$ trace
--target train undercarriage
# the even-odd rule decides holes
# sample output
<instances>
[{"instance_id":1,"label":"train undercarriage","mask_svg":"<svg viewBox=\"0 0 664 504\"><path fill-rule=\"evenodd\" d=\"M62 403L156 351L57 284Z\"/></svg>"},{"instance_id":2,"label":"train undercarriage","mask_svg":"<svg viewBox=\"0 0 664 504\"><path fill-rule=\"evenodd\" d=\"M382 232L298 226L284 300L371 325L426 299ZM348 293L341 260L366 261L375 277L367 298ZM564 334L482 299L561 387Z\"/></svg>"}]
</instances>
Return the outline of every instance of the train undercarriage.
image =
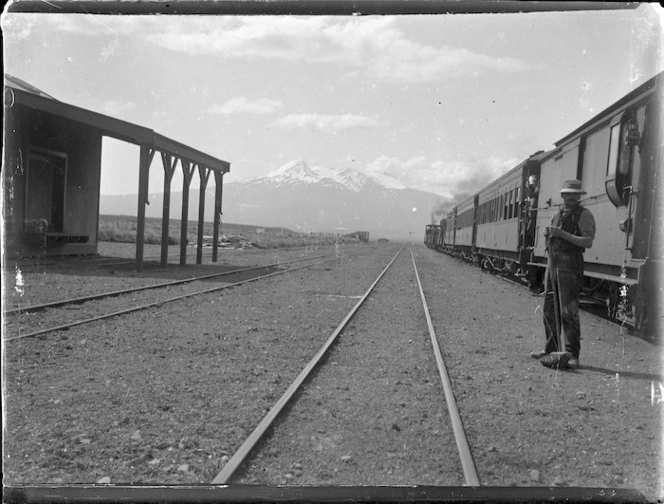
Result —
<instances>
[{"instance_id":1,"label":"train undercarriage","mask_svg":"<svg viewBox=\"0 0 664 504\"><path fill-rule=\"evenodd\" d=\"M648 313L647 307L652 304L648 302L648 290L634 280L622 283L617 276L615 281L609 278L599 278L591 274L584 276L584 284L580 300L582 307L619 325L629 331L653 342L661 337L660 320L656 320L654 315ZM510 255L499 255L466 248L439 247L438 250L475 265L485 271L508 278L528 287L535 294L543 293L546 264L542 262L524 261Z\"/></svg>"}]
</instances>

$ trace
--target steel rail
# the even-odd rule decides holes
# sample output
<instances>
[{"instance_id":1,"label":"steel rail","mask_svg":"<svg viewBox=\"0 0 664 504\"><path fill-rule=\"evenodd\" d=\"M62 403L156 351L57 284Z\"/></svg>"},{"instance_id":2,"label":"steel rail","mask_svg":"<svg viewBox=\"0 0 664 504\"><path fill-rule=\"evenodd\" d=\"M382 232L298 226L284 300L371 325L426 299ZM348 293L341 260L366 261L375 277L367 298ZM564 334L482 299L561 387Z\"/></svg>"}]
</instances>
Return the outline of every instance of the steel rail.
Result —
<instances>
[{"instance_id":1,"label":"steel rail","mask_svg":"<svg viewBox=\"0 0 664 504\"><path fill-rule=\"evenodd\" d=\"M281 274L288 273L302 269L338 260L337 257L312 264L305 265L256 277L242 281L191 293L162 300L144 305L136 306L131 308L77 321L59 326L49 328L7 338L3 338L3 342L7 343L13 341L37 336L56 331L65 329L105 319L138 311L195 296L214 292L238 286L247 283L267 278Z\"/></svg>"},{"instance_id":2,"label":"steel rail","mask_svg":"<svg viewBox=\"0 0 664 504\"><path fill-rule=\"evenodd\" d=\"M430 336L444 391L445 398L450 416L453 430L463 469L466 486L472 486L476 487L480 486L480 482L467 439L461 418L457 407L452 387L444 360L437 339L422 286L412 250L410 249L413 265L426 318Z\"/></svg>"},{"instance_id":3,"label":"steel rail","mask_svg":"<svg viewBox=\"0 0 664 504\"><path fill-rule=\"evenodd\" d=\"M39 267L46 267L53 266L53 269L67 269L75 267L82 267L86 268L111 266L129 264L136 264L136 259L129 257L112 257L104 256L102 257L89 257L73 259L69 258L65 258L58 260L47 262L32 262L21 265L18 260L14 266L22 270L27 270ZM161 255L144 256L144 260L153 259L160 259ZM170 258L180 258L179 253L174 253L167 256ZM188 257L193 257L198 254L195 252L185 254ZM205 257L211 257L211 254L205 254Z\"/></svg>"},{"instance_id":4,"label":"steel rail","mask_svg":"<svg viewBox=\"0 0 664 504\"><path fill-rule=\"evenodd\" d=\"M17 268L23 271L40 267L46 267L51 266L67 268L72 267L102 267L114 265L129 264L135 264L135 259L130 257L107 257L109 256L97 257L88 256L81 258L66 258L44 262L28 262L21 265L19 260L6 261L3 272L8 274ZM256 248L258 249L244 250L243 255L249 254L256 255L271 250L267 249ZM289 252L313 247L310 245L304 245L295 247L288 247ZM144 259L159 259L161 255L144 256ZM332 244L319 245L319 248L333 248ZM179 252L168 255L168 257L179 258ZM197 252L187 253L187 257L197 256ZM204 249L204 257L210 257L210 254L206 254L206 249ZM232 248L227 250L238 250ZM13 262L13 266L8 265Z\"/></svg>"},{"instance_id":5,"label":"steel rail","mask_svg":"<svg viewBox=\"0 0 664 504\"><path fill-rule=\"evenodd\" d=\"M323 345L298 376L291 384L286 391L270 410L231 458L227 462L217 476L213 479L211 484L226 484L270 427L283 409L295 394L337 338L354 315L363 304L378 283L400 254L404 247L402 247L367 290L361 298L336 328Z\"/></svg>"},{"instance_id":6,"label":"steel rail","mask_svg":"<svg viewBox=\"0 0 664 504\"><path fill-rule=\"evenodd\" d=\"M206 279L230 275L243 272L272 267L325 257L332 254L321 254L323 255L314 256L264 265L205 275L151 285L101 293L88 296L73 298L36 305L31 305L10 309L3 312L3 316L34 312L49 308L53 308L70 304L80 304L89 301L109 297L117 296L134 292L142 291L184 284Z\"/></svg>"},{"instance_id":7,"label":"steel rail","mask_svg":"<svg viewBox=\"0 0 664 504\"><path fill-rule=\"evenodd\" d=\"M96 267L120 264L135 264L136 260L129 257L111 257L105 256L99 257L85 256L87 257L73 259L66 257L62 259L43 262L30 262L22 264L18 261L15 261L14 267L23 270L51 266L68 268L69 267ZM159 259L159 255L144 256L144 259ZM197 255L195 252L187 254L188 257ZM169 257L179 257L179 255L174 254L170 254ZM5 265L5 270L9 269Z\"/></svg>"}]
</instances>

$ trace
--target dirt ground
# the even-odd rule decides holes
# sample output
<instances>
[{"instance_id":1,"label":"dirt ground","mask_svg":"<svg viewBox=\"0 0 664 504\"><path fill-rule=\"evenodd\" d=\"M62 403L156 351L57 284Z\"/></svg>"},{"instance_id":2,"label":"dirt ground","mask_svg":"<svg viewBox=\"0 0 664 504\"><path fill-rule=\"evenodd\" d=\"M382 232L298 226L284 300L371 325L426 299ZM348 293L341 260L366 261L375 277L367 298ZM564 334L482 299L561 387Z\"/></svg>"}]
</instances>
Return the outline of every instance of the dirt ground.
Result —
<instances>
[{"instance_id":1,"label":"dirt ground","mask_svg":"<svg viewBox=\"0 0 664 504\"><path fill-rule=\"evenodd\" d=\"M342 250L336 262L121 317L4 345L5 484L52 483L56 484L91 483L174 484L209 483L399 249L395 244L371 246L357 256ZM661 411L658 393L662 377L660 348L622 332L618 326L582 313L581 369L561 372L546 369L527 354L542 347L541 297L457 260L416 245L412 248L482 486L566 486L635 488L652 501L662 497ZM416 314L415 282L404 265L378 294L390 309L358 321L354 329L341 337L330 366L319 376L328 385L307 393L295 409L320 402L328 412L348 411L348 392L387 379L381 406L351 409L346 417L355 419L337 432L333 418L300 413L300 421L319 429L307 456L280 442L254 461L266 476L244 472L239 476L249 483L306 485L459 484L458 467L449 468L427 444L381 453L386 437L401 447L405 435L431 440L441 435L446 410L437 395L421 393L440 386L428 347L425 317ZM16 276L5 279L7 301L31 304L51 299L165 279L163 269L118 275L103 269L51 274L43 270L25 271L21 295L15 286ZM220 251L219 267L245 266L283 255L311 254L315 251ZM386 356L399 357L392 365L356 366L372 355L371 337L384 337ZM131 256L131 246L103 243L102 254ZM371 416L372 436L353 435ZM377 462L357 467L361 456L373 453ZM428 462L417 465L414 461L428 453ZM350 336L366 335L361 345ZM355 440L353 452L342 441Z\"/></svg>"}]
</instances>

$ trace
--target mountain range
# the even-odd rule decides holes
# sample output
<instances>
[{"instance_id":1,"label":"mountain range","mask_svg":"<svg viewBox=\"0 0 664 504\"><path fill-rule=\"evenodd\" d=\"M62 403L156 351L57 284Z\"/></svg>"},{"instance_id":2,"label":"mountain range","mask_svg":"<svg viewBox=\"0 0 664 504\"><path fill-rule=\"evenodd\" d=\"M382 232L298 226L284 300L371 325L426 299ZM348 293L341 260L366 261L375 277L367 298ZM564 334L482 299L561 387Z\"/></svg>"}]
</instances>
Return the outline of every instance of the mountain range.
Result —
<instances>
[{"instance_id":1,"label":"mountain range","mask_svg":"<svg viewBox=\"0 0 664 504\"><path fill-rule=\"evenodd\" d=\"M223 220L231 223L288 228L294 230L345 234L356 231L369 231L371 240L379 238L419 240L423 235L425 225L432 222L432 214L449 202L439 195L409 188L388 174L369 174L350 169L337 170L297 160L288 163L262 177L224 183L222 204ZM101 195L100 213L114 215L135 215L138 199L135 195ZM146 208L146 217L161 217L163 200L161 192L148 195L150 203ZM206 195L205 208L205 221L212 221L214 201L214 182L210 182ZM181 218L182 193L172 191L171 196L171 218ZM198 189L191 189L189 205L189 221L195 221L198 216Z\"/></svg>"}]
</instances>

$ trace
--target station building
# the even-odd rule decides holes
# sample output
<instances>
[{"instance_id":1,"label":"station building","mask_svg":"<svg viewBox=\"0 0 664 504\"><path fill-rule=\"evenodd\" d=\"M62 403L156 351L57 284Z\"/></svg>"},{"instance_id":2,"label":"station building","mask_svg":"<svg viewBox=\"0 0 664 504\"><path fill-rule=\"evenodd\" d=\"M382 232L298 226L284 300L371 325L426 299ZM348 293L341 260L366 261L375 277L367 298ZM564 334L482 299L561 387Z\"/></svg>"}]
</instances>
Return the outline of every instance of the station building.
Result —
<instances>
[{"instance_id":1,"label":"station building","mask_svg":"<svg viewBox=\"0 0 664 504\"><path fill-rule=\"evenodd\" d=\"M165 267L168 257L168 240L171 182L178 165L183 172L183 194L180 263L185 265L186 259L189 184L195 175L200 176L197 264L201 263L202 255L205 191L210 175L214 173L215 199L213 261L216 261L221 212L223 175L231 170L229 163L168 138L150 129L60 101L18 78L5 74L4 87L4 145L2 177L4 196L3 214L5 257L12 258L41 256L94 254L98 253L98 236L102 151L102 138L106 136L140 146L140 158L137 168L137 216L136 267L142 270L145 226L145 206L148 202L148 177L155 154L159 151L164 171L164 204L162 220L162 247L161 262Z\"/></svg>"}]
</instances>

